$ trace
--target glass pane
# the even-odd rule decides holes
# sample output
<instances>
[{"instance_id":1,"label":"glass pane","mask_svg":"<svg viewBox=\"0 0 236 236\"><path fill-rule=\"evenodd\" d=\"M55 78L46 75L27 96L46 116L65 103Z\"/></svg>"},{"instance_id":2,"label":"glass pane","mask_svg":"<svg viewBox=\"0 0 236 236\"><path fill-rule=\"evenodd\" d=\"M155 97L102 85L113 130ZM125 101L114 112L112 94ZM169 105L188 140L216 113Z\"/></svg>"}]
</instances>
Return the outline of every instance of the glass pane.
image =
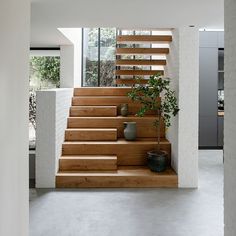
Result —
<instances>
[{"instance_id":1,"label":"glass pane","mask_svg":"<svg viewBox=\"0 0 236 236\"><path fill-rule=\"evenodd\" d=\"M60 85L60 57L58 56L43 56L43 52L41 52L42 56L31 56L30 59L30 68L29 85L30 83L29 89L30 87L29 96L29 148L31 149L35 149L35 145L36 117L36 91L38 90L45 89L58 88ZM49 53L45 52L45 55ZM40 54L39 52L36 53Z\"/></svg>"},{"instance_id":2,"label":"glass pane","mask_svg":"<svg viewBox=\"0 0 236 236\"><path fill-rule=\"evenodd\" d=\"M83 37L83 86L92 86L90 87L98 86L98 28L84 28Z\"/></svg>"},{"instance_id":3,"label":"glass pane","mask_svg":"<svg viewBox=\"0 0 236 236\"><path fill-rule=\"evenodd\" d=\"M114 86L115 84L115 63L116 57L115 53L116 45L116 28L101 28L100 31L100 86Z\"/></svg>"}]
</instances>

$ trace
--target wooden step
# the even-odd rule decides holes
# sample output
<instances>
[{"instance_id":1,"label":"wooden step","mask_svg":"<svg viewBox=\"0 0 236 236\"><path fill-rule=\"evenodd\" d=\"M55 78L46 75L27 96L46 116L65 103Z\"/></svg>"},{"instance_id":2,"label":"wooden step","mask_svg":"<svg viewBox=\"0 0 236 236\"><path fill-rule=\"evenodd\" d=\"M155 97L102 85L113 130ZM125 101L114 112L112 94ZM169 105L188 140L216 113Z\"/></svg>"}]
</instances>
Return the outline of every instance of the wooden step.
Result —
<instances>
[{"instance_id":1,"label":"wooden step","mask_svg":"<svg viewBox=\"0 0 236 236\"><path fill-rule=\"evenodd\" d=\"M169 52L169 48L117 48L116 50L116 54L119 55L127 54L134 55L144 54L149 55L164 54L168 54Z\"/></svg>"},{"instance_id":2,"label":"wooden step","mask_svg":"<svg viewBox=\"0 0 236 236\"><path fill-rule=\"evenodd\" d=\"M62 155L103 155L116 155L118 160L118 165L146 165L146 153L151 150L155 149L157 146L157 139L139 139L136 141L127 141L123 139L119 139L116 141L91 141L69 142L64 142L62 146ZM168 140L162 139L160 144L162 149L168 152L169 156L168 162L170 163L171 146Z\"/></svg>"},{"instance_id":3,"label":"wooden step","mask_svg":"<svg viewBox=\"0 0 236 236\"><path fill-rule=\"evenodd\" d=\"M146 84L148 83L148 79L116 79L116 84L123 84L127 85L142 84Z\"/></svg>"},{"instance_id":4,"label":"wooden step","mask_svg":"<svg viewBox=\"0 0 236 236\"><path fill-rule=\"evenodd\" d=\"M117 129L111 128L78 128L76 129L66 129L65 134L65 140L68 141L95 141L93 140L110 141L117 140ZM89 119L88 122L90 121Z\"/></svg>"},{"instance_id":5,"label":"wooden step","mask_svg":"<svg viewBox=\"0 0 236 236\"><path fill-rule=\"evenodd\" d=\"M167 43L172 41L172 36L170 35L118 35L117 38L117 43L163 43L163 42Z\"/></svg>"},{"instance_id":6,"label":"wooden step","mask_svg":"<svg viewBox=\"0 0 236 236\"><path fill-rule=\"evenodd\" d=\"M165 74L164 73L164 70L117 70L116 69L115 74L119 76L126 75L140 76L141 75L154 75L158 73L161 75Z\"/></svg>"},{"instance_id":7,"label":"wooden step","mask_svg":"<svg viewBox=\"0 0 236 236\"><path fill-rule=\"evenodd\" d=\"M125 117L120 116L116 117L88 117L90 118L84 117L69 117L68 120L68 128L110 128L117 129L117 134L118 138L124 137L123 132L124 126L123 122L129 122L133 121L137 123L137 137L141 138L150 137L157 137L157 133L156 129L153 125L154 121L156 120L156 116L146 116L142 117L132 116ZM165 137L165 131L163 121L161 123L161 137Z\"/></svg>"},{"instance_id":8,"label":"wooden step","mask_svg":"<svg viewBox=\"0 0 236 236\"><path fill-rule=\"evenodd\" d=\"M81 187L79 188L94 187L143 187L171 187L178 188L178 178L176 174L173 169L169 168L166 171L158 173L150 171L147 167L144 166L140 167L133 166L129 167L119 167L118 171L109 173L105 172L86 173L60 172L56 175L56 188L76 188Z\"/></svg>"},{"instance_id":9,"label":"wooden step","mask_svg":"<svg viewBox=\"0 0 236 236\"><path fill-rule=\"evenodd\" d=\"M131 90L131 88L119 87L121 88L115 87L84 87L82 88L75 88L74 91L74 96L110 96L126 96L128 92L132 91Z\"/></svg>"},{"instance_id":10,"label":"wooden step","mask_svg":"<svg viewBox=\"0 0 236 236\"><path fill-rule=\"evenodd\" d=\"M70 109L70 116L73 117L116 117L117 115L117 106L72 106Z\"/></svg>"},{"instance_id":11,"label":"wooden step","mask_svg":"<svg viewBox=\"0 0 236 236\"><path fill-rule=\"evenodd\" d=\"M125 96L77 96L72 98L72 106L117 106L118 108L118 114L120 114L120 105L123 104L127 103L129 107L129 114L136 114L138 110L139 110L141 106L140 103L136 102L133 102L129 97ZM146 114L153 114L156 112L151 111Z\"/></svg>"},{"instance_id":12,"label":"wooden step","mask_svg":"<svg viewBox=\"0 0 236 236\"><path fill-rule=\"evenodd\" d=\"M106 170L108 171L117 169L117 157L114 155L107 156L103 155L89 155L91 156L86 155L82 155L80 156L64 156L60 157L59 162L59 170L62 171L101 171Z\"/></svg>"},{"instance_id":13,"label":"wooden step","mask_svg":"<svg viewBox=\"0 0 236 236\"><path fill-rule=\"evenodd\" d=\"M122 59L124 60L116 60L116 65L119 66L147 66L164 65L166 65L166 60L141 60L137 59L136 61L136 59L128 60Z\"/></svg>"}]
</instances>

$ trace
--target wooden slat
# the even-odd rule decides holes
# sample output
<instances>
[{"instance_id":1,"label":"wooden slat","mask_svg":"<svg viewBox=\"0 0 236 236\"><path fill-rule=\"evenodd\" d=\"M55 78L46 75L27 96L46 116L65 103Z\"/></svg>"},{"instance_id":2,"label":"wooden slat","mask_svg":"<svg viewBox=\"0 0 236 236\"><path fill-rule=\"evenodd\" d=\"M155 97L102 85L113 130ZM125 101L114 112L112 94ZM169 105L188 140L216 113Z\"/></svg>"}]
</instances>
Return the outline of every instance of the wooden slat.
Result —
<instances>
[{"instance_id":1,"label":"wooden slat","mask_svg":"<svg viewBox=\"0 0 236 236\"><path fill-rule=\"evenodd\" d=\"M142 75L154 75L158 73L161 75L165 74L164 73L164 71L162 70L117 70L115 71L116 75L120 76L125 75L131 75L135 76Z\"/></svg>"},{"instance_id":2,"label":"wooden slat","mask_svg":"<svg viewBox=\"0 0 236 236\"><path fill-rule=\"evenodd\" d=\"M110 141L117 140L117 129L111 128L79 128L75 129L66 129L65 134L65 140L68 141L81 141L85 140L91 141L95 140L102 141Z\"/></svg>"},{"instance_id":3,"label":"wooden slat","mask_svg":"<svg viewBox=\"0 0 236 236\"><path fill-rule=\"evenodd\" d=\"M117 157L114 155L109 156L99 155L82 155L80 156L64 156L60 157L59 162L59 170L62 171L91 171L116 170L117 168Z\"/></svg>"},{"instance_id":4,"label":"wooden slat","mask_svg":"<svg viewBox=\"0 0 236 236\"><path fill-rule=\"evenodd\" d=\"M117 134L118 138L124 137L124 132L123 134L124 126L123 122L132 122L132 121L136 122L137 126L137 137L142 138L157 137L157 133L156 129L153 125L157 117L153 116L146 116L142 117L132 116L125 117L119 116L117 117L88 117L90 118L82 117L73 117L68 118L68 128L72 128L70 129L77 128L110 128L117 129ZM165 137L165 130L164 125L162 120L161 122L161 137Z\"/></svg>"},{"instance_id":5,"label":"wooden slat","mask_svg":"<svg viewBox=\"0 0 236 236\"><path fill-rule=\"evenodd\" d=\"M117 38L117 43L125 43L130 42L139 43L143 43L145 42L150 43L167 42L167 43L172 41L172 36L170 35L118 35Z\"/></svg>"},{"instance_id":6,"label":"wooden slat","mask_svg":"<svg viewBox=\"0 0 236 236\"><path fill-rule=\"evenodd\" d=\"M141 54L151 55L160 54L168 54L169 52L169 48L118 48L116 49L116 53L117 55L128 54L132 55Z\"/></svg>"},{"instance_id":7,"label":"wooden slat","mask_svg":"<svg viewBox=\"0 0 236 236\"><path fill-rule=\"evenodd\" d=\"M117 155L117 165L146 165L147 157L147 152L151 150L156 149L157 145L157 139L139 139L136 141L127 141L123 139L120 139L116 141L91 141L69 142L64 142L62 145L62 155L103 155ZM160 145L162 150L165 150L168 154L168 163L170 163L171 144L165 139L161 139Z\"/></svg>"},{"instance_id":8,"label":"wooden slat","mask_svg":"<svg viewBox=\"0 0 236 236\"><path fill-rule=\"evenodd\" d=\"M121 88L115 87L84 87L82 88L75 88L74 91L74 96L110 96L126 96L128 92L132 91L131 90L131 88L119 87Z\"/></svg>"},{"instance_id":9,"label":"wooden slat","mask_svg":"<svg viewBox=\"0 0 236 236\"><path fill-rule=\"evenodd\" d=\"M116 65L119 66L124 66L128 65L131 66L147 66L162 65L166 65L166 60L138 60L139 59L135 60L127 60L123 59L125 60L116 60Z\"/></svg>"},{"instance_id":10,"label":"wooden slat","mask_svg":"<svg viewBox=\"0 0 236 236\"><path fill-rule=\"evenodd\" d=\"M60 172L56 175L56 188L74 188L81 187L79 188L96 187L143 187L169 187L178 188L178 178L175 172L170 168L163 172L157 173L150 171L146 166L140 167L133 166L131 167L119 167L118 172L110 172L82 173Z\"/></svg>"},{"instance_id":11,"label":"wooden slat","mask_svg":"<svg viewBox=\"0 0 236 236\"><path fill-rule=\"evenodd\" d=\"M142 84L147 84L148 82L148 80L146 79L138 79L140 80L134 79L116 79L116 84L123 84L127 85Z\"/></svg>"},{"instance_id":12,"label":"wooden slat","mask_svg":"<svg viewBox=\"0 0 236 236\"><path fill-rule=\"evenodd\" d=\"M73 117L116 117L117 115L117 106L72 106L70 109L70 116Z\"/></svg>"}]
</instances>

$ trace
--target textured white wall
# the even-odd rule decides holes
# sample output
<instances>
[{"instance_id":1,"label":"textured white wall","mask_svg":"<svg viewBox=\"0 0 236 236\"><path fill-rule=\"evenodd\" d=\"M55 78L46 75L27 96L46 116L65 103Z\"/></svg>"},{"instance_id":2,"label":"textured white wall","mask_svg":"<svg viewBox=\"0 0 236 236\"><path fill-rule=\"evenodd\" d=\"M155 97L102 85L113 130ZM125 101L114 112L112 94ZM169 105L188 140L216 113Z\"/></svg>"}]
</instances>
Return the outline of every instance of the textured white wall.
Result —
<instances>
[{"instance_id":1,"label":"textured white wall","mask_svg":"<svg viewBox=\"0 0 236 236\"><path fill-rule=\"evenodd\" d=\"M236 13L236 0L225 0L225 82L224 86L225 94L225 105L224 128L224 198L225 212L224 216L225 224L225 236L235 236L236 234L236 170L236 107L235 102L236 104Z\"/></svg>"},{"instance_id":2,"label":"textured white wall","mask_svg":"<svg viewBox=\"0 0 236 236\"><path fill-rule=\"evenodd\" d=\"M172 145L172 166L178 174L179 187L198 187L198 114L199 84L199 34L198 29L187 27L177 29L173 30L173 41L170 46L170 54L167 58L166 75L172 78L171 86L176 92L178 98L178 102L180 110L179 114L174 118L172 120L172 125L168 131L167 136Z\"/></svg>"},{"instance_id":3,"label":"textured white wall","mask_svg":"<svg viewBox=\"0 0 236 236\"><path fill-rule=\"evenodd\" d=\"M61 154L62 144L64 140L64 135L65 129L67 125L67 119L69 115L69 108L71 105L71 99L73 95L73 89L58 89L39 91L37 93L37 119L36 142L36 188L55 188L55 175L58 169L58 159Z\"/></svg>"},{"instance_id":4,"label":"textured white wall","mask_svg":"<svg viewBox=\"0 0 236 236\"><path fill-rule=\"evenodd\" d=\"M30 0L1 0L0 3L0 145L1 149L0 162L0 236L28 236L28 218L29 204L28 199L29 195L28 184L28 128L28 99L29 69L28 65L29 59L30 7Z\"/></svg>"},{"instance_id":5,"label":"textured white wall","mask_svg":"<svg viewBox=\"0 0 236 236\"><path fill-rule=\"evenodd\" d=\"M198 108L199 100L199 32L197 28L184 27L179 29L179 104L180 110L179 114L178 139L179 143L178 166L178 173L179 187L198 187L198 126L199 106Z\"/></svg>"}]
</instances>

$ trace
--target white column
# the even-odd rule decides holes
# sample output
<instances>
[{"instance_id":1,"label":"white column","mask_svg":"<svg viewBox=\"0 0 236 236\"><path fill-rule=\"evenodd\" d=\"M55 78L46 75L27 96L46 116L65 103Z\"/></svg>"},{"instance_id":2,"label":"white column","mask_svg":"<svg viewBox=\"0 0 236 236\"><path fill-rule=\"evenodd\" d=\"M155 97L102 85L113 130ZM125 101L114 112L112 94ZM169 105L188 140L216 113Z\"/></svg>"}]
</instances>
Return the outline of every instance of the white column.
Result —
<instances>
[{"instance_id":1,"label":"white column","mask_svg":"<svg viewBox=\"0 0 236 236\"><path fill-rule=\"evenodd\" d=\"M1 0L0 3L0 114L0 144L1 148L0 165L0 235L9 236L27 236L28 232L29 214L28 165L29 156L28 151L28 136L29 130L28 125L29 123L28 118L29 114L28 101L29 92L28 88L29 84L29 60L30 16L30 0Z\"/></svg>"},{"instance_id":2,"label":"white column","mask_svg":"<svg viewBox=\"0 0 236 236\"><path fill-rule=\"evenodd\" d=\"M172 166L178 174L179 187L188 187L190 188L198 186L198 118L199 82L199 36L198 29L186 27L182 28L176 29L173 30L173 40L170 46L170 53L167 57L166 75L171 78L171 86L176 92L178 99L178 103L180 110L179 114L172 119L172 126L168 129L167 137L171 143L172 147Z\"/></svg>"},{"instance_id":3,"label":"white column","mask_svg":"<svg viewBox=\"0 0 236 236\"><path fill-rule=\"evenodd\" d=\"M72 45L64 45L60 46L60 87L63 88L72 88L75 86L74 83L74 77L75 79L74 70L74 46Z\"/></svg>"},{"instance_id":4,"label":"white column","mask_svg":"<svg viewBox=\"0 0 236 236\"><path fill-rule=\"evenodd\" d=\"M61 88L66 88L81 87L82 83L82 72L81 74L82 68L82 29L80 28L63 28L59 29L63 34L65 36L71 41L71 45L62 45L61 48L61 67L60 71L61 75Z\"/></svg>"},{"instance_id":5,"label":"white column","mask_svg":"<svg viewBox=\"0 0 236 236\"><path fill-rule=\"evenodd\" d=\"M225 78L224 83L225 105L224 128L224 207L225 211L224 215L225 227L225 236L234 236L236 232L236 168L236 14L235 16L236 8L236 0L225 0Z\"/></svg>"},{"instance_id":6,"label":"white column","mask_svg":"<svg viewBox=\"0 0 236 236\"><path fill-rule=\"evenodd\" d=\"M180 110L179 114L178 137L179 144L178 159L178 173L179 187L198 187L198 130L199 108L199 32L197 28L185 27L179 29L179 104Z\"/></svg>"}]
</instances>

